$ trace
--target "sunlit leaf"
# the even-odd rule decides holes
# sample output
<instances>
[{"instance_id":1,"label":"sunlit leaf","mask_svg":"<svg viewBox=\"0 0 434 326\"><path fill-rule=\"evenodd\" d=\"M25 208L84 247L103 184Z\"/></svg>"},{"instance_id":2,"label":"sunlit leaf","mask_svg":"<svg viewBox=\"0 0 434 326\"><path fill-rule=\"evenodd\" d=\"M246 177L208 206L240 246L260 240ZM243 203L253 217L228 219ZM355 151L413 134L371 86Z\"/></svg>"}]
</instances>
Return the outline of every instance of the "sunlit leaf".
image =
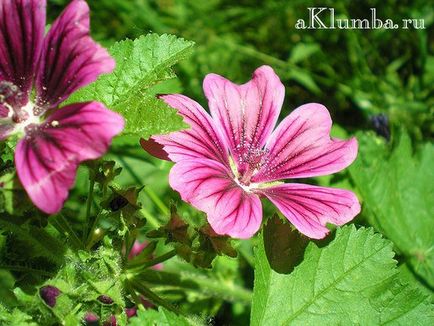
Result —
<instances>
[{"instance_id":1,"label":"sunlit leaf","mask_svg":"<svg viewBox=\"0 0 434 326\"><path fill-rule=\"evenodd\" d=\"M350 173L364 202L364 215L373 226L393 241L399 254L404 255L412 270L434 287L434 208L432 201L434 190L434 172L432 165L434 158L434 146L430 144L425 144L414 153L408 136L404 132L391 153L389 145L382 139L369 135L359 135L360 150L357 161L350 168Z\"/></svg>"},{"instance_id":2,"label":"sunlit leaf","mask_svg":"<svg viewBox=\"0 0 434 326\"><path fill-rule=\"evenodd\" d=\"M148 325L159 326L188 326L195 325L187 320L185 317L179 316L172 312L160 307L158 311L156 310L147 310L143 311L143 310L138 311L137 316L129 320L129 325L136 326Z\"/></svg>"},{"instance_id":3,"label":"sunlit leaf","mask_svg":"<svg viewBox=\"0 0 434 326\"><path fill-rule=\"evenodd\" d=\"M303 262L298 265L291 274L280 274L271 269L262 241L255 250L256 269L251 319L251 325L341 325L345 324L378 325L390 322L397 324L432 324L434 320L434 312L427 296L422 295L418 290L400 282L397 276L396 262L393 258L392 243L369 229L362 228L357 230L353 225L338 229L335 240L325 247L320 248L311 242L306 249Z\"/></svg>"},{"instance_id":4,"label":"sunlit leaf","mask_svg":"<svg viewBox=\"0 0 434 326\"><path fill-rule=\"evenodd\" d=\"M70 102L93 100L101 101L109 108L122 114L126 120L125 134L134 134L146 138L154 134L161 134L185 128L186 126L182 121L181 117L177 115L175 110L170 108L162 101L157 99L157 95L161 90L159 83L177 77L171 67L187 56L194 43L171 35L166 35L149 34L134 40L125 40L114 44L109 51L116 61L116 67L113 73L101 76L98 81L81 90L71 97Z\"/></svg>"}]
</instances>

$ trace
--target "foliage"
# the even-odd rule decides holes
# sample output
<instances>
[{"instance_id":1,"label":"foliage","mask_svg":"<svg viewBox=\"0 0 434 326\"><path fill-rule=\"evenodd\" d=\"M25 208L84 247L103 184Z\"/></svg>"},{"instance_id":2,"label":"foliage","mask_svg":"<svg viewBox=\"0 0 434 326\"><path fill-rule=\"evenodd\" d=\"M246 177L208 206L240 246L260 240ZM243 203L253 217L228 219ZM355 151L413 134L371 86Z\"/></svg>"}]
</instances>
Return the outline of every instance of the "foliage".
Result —
<instances>
[{"instance_id":1,"label":"foliage","mask_svg":"<svg viewBox=\"0 0 434 326\"><path fill-rule=\"evenodd\" d=\"M116 43L108 50L116 61L116 67L113 73L103 76L96 82L74 94L69 101L74 102L96 100L105 104L112 109L122 114L126 121L124 134L134 134L140 137L148 138L154 134L162 134L184 128L181 117L177 115L175 111L156 98L157 94L165 89L158 84L175 77L171 67L186 56L193 45L193 42L183 40L171 35L163 35L149 34L134 40L126 40Z\"/></svg>"},{"instance_id":2,"label":"foliage","mask_svg":"<svg viewBox=\"0 0 434 326\"><path fill-rule=\"evenodd\" d=\"M432 288L434 288L434 231L432 196L434 190L432 162L434 158L434 148L432 144L425 144L413 154L411 142L407 134L402 133L396 141L396 145L391 151L383 140L370 135L360 135L360 157L350 169L350 173L365 203L365 214L368 222L394 242L396 250L404 256L404 260L414 272Z\"/></svg>"},{"instance_id":3,"label":"foliage","mask_svg":"<svg viewBox=\"0 0 434 326\"><path fill-rule=\"evenodd\" d=\"M182 326L186 326L193 325L185 319L171 312L166 310L160 307L158 311L153 310L139 311L137 316L131 319L130 325L137 326L145 325L166 326L173 326L177 325Z\"/></svg>"},{"instance_id":4,"label":"foliage","mask_svg":"<svg viewBox=\"0 0 434 326\"><path fill-rule=\"evenodd\" d=\"M347 226L337 231L336 238L324 248L320 248L311 242L306 248L303 260L290 275L280 274L272 269L266 255L267 242L261 242L255 252L255 281L251 320L252 325L300 325L321 323L330 324L384 324L388 323L407 324L416 322L427 325L433 322L434 316L429 306L429 298L407 284L401 284L397 274L396 263L393 259L392 243L382 238L371 229L357 229L353 226ZM290 254L280 259L289 259Z\"/></svg>"}]
</instances>

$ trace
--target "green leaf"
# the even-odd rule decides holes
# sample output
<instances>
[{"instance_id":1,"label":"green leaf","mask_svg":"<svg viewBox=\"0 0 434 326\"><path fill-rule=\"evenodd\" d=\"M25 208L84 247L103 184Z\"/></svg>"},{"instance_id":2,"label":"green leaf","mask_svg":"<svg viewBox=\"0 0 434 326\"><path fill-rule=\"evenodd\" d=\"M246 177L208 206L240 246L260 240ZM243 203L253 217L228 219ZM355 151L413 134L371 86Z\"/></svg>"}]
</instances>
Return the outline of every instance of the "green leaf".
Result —
<instances>
[{"instance_id":1,"label":"green leaf","mask_svg":"<svg viewBox=\"0 0 434 326\"><path fill-rule=\"evenodd\" d=\"M129 325L136 326L148 325L157 326L189 326L197 324L189 321L185 318L167 310L161 307L160 306L158 311L149 309L147 310L139 310L136 317L131 318L129 321Z\"/></svg>"},{"instance_id":2,"label":"green leaf","mask_svg":"<svg viewBox=\"0 0 434 326\"><path fill-rule=\"evenodd\" d=\"M27 263L31 262L35 258L43 258L57 265L63 264L64 259L64 255L66 248L63 242L56 237L53 229L49 227L42 228L34 226L29 223L19 223L18 219L14 220L14 217L8 217L6 214L0 217L0 229L10 232L9 237L12 244L8 249L11 252L13 247L13 255L7 257L8 259L4 259L0 256L0 263L10 264L9 259L14 258L12 262Z\"/></svg>"},{"instance_id":3,"label":"green leaf","mask_svg":"<svg viewBox=\"0 0 434 326\"><path fill-rule=\"evenodd\" d=\"M163 92L165 87L161 87L161 83L176 76L171 67L188 55L194 43L171 35L164 34L160 36L156 34L149 34L134 40L125 40L114 44L109 51L116 61L116 67L113 73L101 76L98 81L74 94L68 102L96 100L102 102L109 108L122 114L126 121L124 134L135 134L145 138L155 134L162 134L182 129L187 127L174 109L170 108L162 101L156 98L157 93Z\"/></svg>"},{"instance_id":4,"label":"green leaf","mask_svg":"<svg viewBox=\"0 0 434 326\"><path fill-rule=\"evenodd\" d=\"M11 312L9 311L4 307L0 304L0 321L1 325L8 326L37 326L38 324L32 321L32 317L21 311L17 309L13 309Z\"/></svg>"},{"instance_id":5,"label":"green leaf","mask_svg":"<svg viewBox=\"0 0 434 326\"><path fill-rule=\"evenodd\" d=\"M357 230L354 226L347 226L338 230L335 239L327 247L320 248L312 242L307 246L302 263L297 266L291 274L280 274L272 270L268 262L263 242L255 249L256 262L254 292L252 306L251 325L341 325L345 324L376 325L389 323L400 324L434 324L434 313L427 296L422 295L418 290L399 282L396 263L393 259L392 243L369 229L362 228Z\"/></svg>"},{"instance_id":6,"label":"green leaf","mask_svg":"<svg viewBox=\"0 0 434 326\"><path fill-rule=\"evenodd\" d=\"M34 205L30 201L27 194L21 185L16 177L16 173L13 167L9 167L0 171L0 184L2 184L2 187L0 187L0 213L7 213L12 215L21 216L30 211L35 211Z\"/></svg>"},{"instance_id":7,"label":"green leaf","mask_svg":"<svg viewBox=\"0 0 434 326\"><path fill-rule=\"evenodd\" d=\"M364 203L364 211L369 223L393 241L399 254L404 255L409 266L417 275L425 280L430 286L434 288L434 207L432 203L432 197L434 193L434 172L432 165L434 158L434 145L425 143L414 155L408 134L402 133L396 146L391 153L388 145L381 139L367 134L358 136L360 147L357 161L350 167L350 174Z\"/></svg>"},{"instance_id":8,"label":"green leaf","mask_svg":"<svg viewBox=\"0 0 434 326\"><path fill-rule=\"evenodd\" d=\"M315 94L321 94L321 90L318 86L315 81L309 73L308 71L295 67L290 70L291 72L289 76L292 80L294 80L299 83L303 86L308 90Z\"/></svg>"},{"instance_id":9,"label":"green leaf","mask_svg":"<svg viewBox=\"0 0 434 326\"><path fill-rule=\"evenodd\" d=\"M102 246L97 250L92 252L84 251L75 251L69 250L63 255L65 262L54 277L38 284L35 291L24 292L20 287L15 287L14 293L19 303L18 307L26 314L36 317L40 325L52 325L61 323L67 325L79 325L82 317L89 311L97 314L102 321L107 320L111 315L115 315L118 321L126 318L124 311L125 307L120 260L120 255L118 251L111 247L110 243L106 243L106 246ZM56 298L54 306L48 306L40 295L39 289L45 285L54 286L61 292ZM109 297L113 303L101 300L102 295Z\"/></svg>"},{"instance_id":10,"label":"green leaf","mask_svg":"<svg viewBox=\"0 0 434 326\"><path fill-rule=\"evenodd\" d=\"M0 306L3 305L6 307L11 307L16 304L16 298L12 290L14 286L15 282L15 280L11 273L9 271L2 269L0 269Z\"/></svg>"},{"instance_id":11,"label":"green leaf","mask_svg":"<svg viewBox=\"0 0 434 326\"><path fill-rule=\"evenodd\" d=\"M247 305L251 303L252 296L250 291L236 284L233 280L229 281L219 276L214 275L211 272L206 274L202 273L200 269L186 270L169 271L163 270L165 271L158 271L150 269L143 270L137 278L138 280L149 284L167 286L173 286L183 288L184 290L189 289L194 290L204 296L219 298L231 302L237 302Z\"/></svg>"},{"instance_id":12,"label":"green leaf","mask_svg":"<svg viewBox=\"0 0 434 326\"><path fill-rule=\"evenodd\" d=\"M270 219L268 220L263 232L265 250L270 267L277 272L287 274L291 272L298 263L300 263L303 258L304 251L308 243L308 239L304 237L296 230L292 229L290 224L281 220L276 214Z\"/></svg>"}]
</instances>

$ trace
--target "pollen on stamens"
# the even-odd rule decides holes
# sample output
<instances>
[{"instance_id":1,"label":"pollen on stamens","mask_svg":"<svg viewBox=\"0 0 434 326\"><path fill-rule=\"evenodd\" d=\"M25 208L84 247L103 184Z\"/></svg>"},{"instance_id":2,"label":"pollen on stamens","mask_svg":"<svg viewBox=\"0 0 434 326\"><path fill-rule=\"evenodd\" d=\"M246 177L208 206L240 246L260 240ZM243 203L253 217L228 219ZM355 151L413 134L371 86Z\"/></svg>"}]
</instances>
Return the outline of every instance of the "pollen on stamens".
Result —
<instances>
[{"instance_id":1,"label":"pollen on stamens","mask_svg":"<svg viewBox=\"0 0 434 326\"><path fill-rule=\"evenodd\" d=\"M252 169L258 169L267 163L267 155L269 151L268 149L258 148L251 148L247 147L237 146L238 158L239 165L240 164L247 164Z\"/></svg>"},{"instance_id":2,"label":"pollen on stamens","mask_svg":"<svg viewBox=\"0 0 434 326\"><path fill-rule=\"evenodd\" d=\"M52 128L53 127L55 127L59 126L59 121L55 120L54 119L51 123Z\"/></svg>"}]
</instances>

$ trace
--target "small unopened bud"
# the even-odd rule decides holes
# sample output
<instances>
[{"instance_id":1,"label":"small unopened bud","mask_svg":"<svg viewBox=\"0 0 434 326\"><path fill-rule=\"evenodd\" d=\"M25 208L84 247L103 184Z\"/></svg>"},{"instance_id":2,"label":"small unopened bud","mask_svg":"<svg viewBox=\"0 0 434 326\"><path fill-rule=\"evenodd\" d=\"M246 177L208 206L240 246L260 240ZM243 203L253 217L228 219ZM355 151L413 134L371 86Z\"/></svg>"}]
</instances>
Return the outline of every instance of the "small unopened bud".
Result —
<instances>
[{"instance_id":1,"label":"small unopened bud","mask_svg":"<svg viewBox=\"0 0 434 326\"><path fill-rule=\"evenodd\" d=\"M134 306L130 308L125 308L125 312L128 318L129 318L133 317L137 315L137 310L136 306Z\"/></svg>"},{"instance_id":2,"label":"small unopened bud","mask_svg":"<svg viewBox=\"0 0 434 326\"><path fill-rule=\"evenodd\" d=\"M388 142L390 139L390 134L389 121L388 117L384 114L380 114L371 117L371 122L375 131L378 135L384 137Z\"/></svg>"},{"instance_id":3,"label":"small unopened bud","mask_svg":"<svg viewBox=\"0 0 434 326\"><path fill-rule=\"evenodd\" d=\"M113 299L106 295L100 295L97 299L102 303L109 305L113 304Z\"/></svg>"},{"instance_id":4,"label":"small unopened bud","mask_svg":"<svg viewBox=\"0 0 434 326\"><path fill-rule=\"evenodd\" d=\"M56 305L56 300L57 298L60 294L61 293L59 289L53 286L49 285L40 288L39 292L40 296L43 300L48 306L53 307Z\"/></svg>"},{"instance_id":5,"label":"small unopened bud","mask_svg":"<svg viewBox=\"0 0 434 326\"><path fill-rule=\"evenodd\" d=\"M114 199L113 198L109 204L110 208L113 212L115 212L121 209L127 205L128 204L128 200L125 198L121 196L116 196Z\"/></svg>"},{"instance_id":6,"label":"small unopened bud","mask_svg":"<svg viewBox=\"0 0 434 326\"><path fill-rule=\"evenodd\" d=\"M92 312L87 312L84 318L85 325L88 326L98 326L99 324L99 317L95 314Z\"/></svg>"},{"instance_id":7,"label":"small unopened bud","mask_svg":"<svg viewBox=\"0 0 434 326\"><path fill-rule=\"evenodd\" d=\"M103 323L103 326L117 326L117 321L115 316L113 314L108 320Z\"/></svg>"},{"instance_id":8,"label":"small unopened bud","mask_svg":"<svg viewBox=\"0 0 434 326\"><path fill-rule=\"evenodd\" d=\"M133 245L130 251L128 258L129 259L131 260L132 259L136 256L138 256L144 249L148 244L146 241L142 242L136 240Z\"/></svg>"}]
</instances>

